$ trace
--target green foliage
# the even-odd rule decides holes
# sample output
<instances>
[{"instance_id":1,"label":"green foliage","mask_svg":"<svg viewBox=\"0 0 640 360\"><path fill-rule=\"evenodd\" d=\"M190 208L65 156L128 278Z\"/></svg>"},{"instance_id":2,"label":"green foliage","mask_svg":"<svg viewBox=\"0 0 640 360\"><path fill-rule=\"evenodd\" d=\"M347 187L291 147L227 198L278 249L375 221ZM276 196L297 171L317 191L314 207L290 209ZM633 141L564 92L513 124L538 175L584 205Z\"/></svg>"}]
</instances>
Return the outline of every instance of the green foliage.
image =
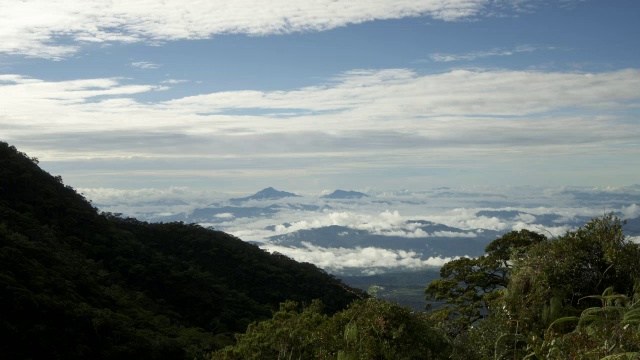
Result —
<instances>
[{"instance_id":1,"label":"green foliage","mask_svg":"<svg viewBox=\"0 0 640 360\"><path fill-rule=\"evenodd\" d=\"M511 271L511 262L523 256L531 245L540 243L546 240L545 236L526 230L508 233L490 243L485 249L487 254L475 259L463 258L449 262L442 267L440 273L441 278L430 283L425 290L428 300L444 301L445 305L432 315L434 319L438 319L451 335L457 335L482 318L489 308L491 299L496 296L496 290L504 288L508 285Z\"/></svg>"},{"instance_id":2,"label":"green foliage","mask_svg":"<svg viewBox=\"0 0 640 360\"><path fill-rule=\"evenodd\" d=\"M233 335L244 330L254 320L267 319L280 302L291 299L307 303L316 297L323 300L329 313L343 309L362 293L347 287L336 279L310 264L301 264L281 255L273 255L227 234L181 223L150 224L108 213L101 214L83 197L54 177L39 168L36 161L6 144L0 142L0 306L4 313L0 321L0 358L40 358L44 352L51 359L192 359L233 343Z\"/></svg>"},{"instance_id":3,"label":"green foliage","mask_svg":"<svg viewBox=\"0 0 640 360\"><path fill-rule=\"evenodd\" d=\"M330 333L345 333L344 337L338 339L336 351L355 359L431 359L444 358L449 346L445 334L435 328L435 323L427 317L425 313L414 312L409 308L400 306L395 303L375 299L359 300L353 304L346 310L337 314L333 317L329 327Z\"/></svg>"},{"instance_id":4,"label":"green foliage","mask_svg":"<svg viewBox=\"0 0 640 360\"><path fill-rule=\"evenodd\" d=\"M290 301L281 304L280 310L274 314L272 319L251 324L245 334L237 335L237 345L229 347L212 355L212 359L312 359L317 352L322 351L323 339L319 328L326 323L328 316L322 313L323 304L316 300L300 311L298 303Z\"/></svg>"},{"instance_id":5,"label":"green foliage","mask_svg":"<svg viewBox=\"0 0 640 360\"><path fill-rule=\"evenodd\" d=\"M320 302L315 302L300 311L297 303L288 302L281 305L281 309L269 320L252 324L245 334L236 336L238 340L236 345L212 354L212 359L236 360L247 359L338 359L346 360L359 359L432 359L447 358L449 344L445 337L423 313L414 313L409 309L390 302L374 299L355 301L349 308L330 317L322 313Z\"/></svg>"},{"instance_id":6,"label":"green foliage","mask_svg":"<svg viewBox=\"0 0 640 360\"><path fill-rule=\"evenodd\" d=\"M586 308L598 305L600 299L589 295L596 293L603 293L607 288L620 294L628 295L633 293L633 284L640 276L640 266L637 260L640 256L640 246L626 240L622 233L622 224L619 219L610 214L600 218L594 219L578 230L569 232L556 240L539 243L531 247L523 257L514 261L514 271L504 297L504 302L510 314L525 324L524 331L541 336L550 324L559 317L576 316Z\"/></svg>"},{"instance_id":7,"label":"green foliage","mask_svg":"<svg viewBox=\"0 0 640 360\"><path fill-rule=\"evenodd\" d=\"M535 349L535 353L540 355L539 358L551 358L556 359L573 358L596 359L640 359L640 328L637 318L640 313L640 293L636 292L633 297L614 293L612 287L606 289L602 295L585 297L601 300L601 306L587 308L581 312L580 316L560 318L552 323L547 330L543 342ZM570 331L558 331L558 325L571 325Z\"/></svg>"},{"instance_id":8,"label":"green foliage","mask_svg":"<svg viewBox=\"0 0 640 360\"><path fill-rule=\"evenodd\" d=\"M441 279L430 284L425 291L433 299L446 300L445 306L430 315L452 334L452 358L486 359L517 358L540 359L639 358L640 342L640 312L637 308L640 295L634 286L640 279L640 246L627 240L622 231L623 224L613 213L592 220L576 231L571 231L556 239L548 240L541 236L512 232L493 242L486 248L487 254L479 259L462 259L450 263L441 270Z\"/></svg>"}]
</instances>

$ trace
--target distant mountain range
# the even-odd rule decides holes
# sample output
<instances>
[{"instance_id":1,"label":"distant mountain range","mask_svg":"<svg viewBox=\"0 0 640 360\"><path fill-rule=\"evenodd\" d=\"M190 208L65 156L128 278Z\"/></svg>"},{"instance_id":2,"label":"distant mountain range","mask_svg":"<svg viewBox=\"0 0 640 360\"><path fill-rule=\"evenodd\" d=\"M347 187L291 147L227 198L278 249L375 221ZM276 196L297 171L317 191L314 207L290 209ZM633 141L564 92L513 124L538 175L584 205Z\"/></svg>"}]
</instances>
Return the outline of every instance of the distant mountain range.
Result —
<instances>
[{"instance_id":1,"label":"distant mountain range","mask_svg":"<svg viewBox=\"0 0 640 360\"><path fill-rule=\"evenodd\" d=\"M557 190L529 189L524 192L505 193L491 190L476 191L443 188L425 191L411 192L407 190L365 193L339 189L320 196L283 191L268 187L250 196L233 198L217 195L208 202L201 198L186 205L175 202L175 195L149 203L148 207L136 210L129 215L152 222L186 222L230 232L269 251L276 251L291 257L320 265L326 270L337 276L370 274L391 271L411 271L419 264L437 264L440 259L458 256L480 256L488 243L508 231L526 228L552 237L582 225L593 216L584 212L585 205L574 211L571 204L581 204L586 201L598 208L612 209L619 217L629 219L624 231L636 241L640 241L640 217L640 192L631 187L620 190L566 189ZM378 251L385 256L397 256L393 262L365 255ZM613 203L605 204L605 192L614 192ZM112 206L108 211L127 213L127 208ZM345 266L345 260L354 259L356 265ZM554 200L559 202L553 206L544 205Z\"/></svg>"},{"instance_id":2,"label":"distant mountain range","mask_svg":"<svg viewBox=\"0 0 640 360\"><path fill-rule=\"evenodd\" d=\"M267 200L278 200L290 197L303 197L300 195L285 191L279 191L272 187L263 189L252 195L240 198L232 198L227 201L233 204L240 204L247 201L256 200L264 201ZM324 199L359 199L369 196L360 192L342 190L338 189L331 193L320 197Z\"/></svg>"}]
</instances>

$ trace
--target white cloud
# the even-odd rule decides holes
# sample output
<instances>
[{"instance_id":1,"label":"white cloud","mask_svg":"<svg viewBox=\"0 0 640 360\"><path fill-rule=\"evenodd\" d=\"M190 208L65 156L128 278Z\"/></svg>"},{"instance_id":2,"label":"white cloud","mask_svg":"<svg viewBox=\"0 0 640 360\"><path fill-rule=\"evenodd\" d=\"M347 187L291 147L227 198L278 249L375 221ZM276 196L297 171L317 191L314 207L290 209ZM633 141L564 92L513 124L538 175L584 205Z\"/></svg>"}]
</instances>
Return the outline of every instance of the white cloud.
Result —
<instances>
[{"instance_id":1,"label":"white cloud","mask_svg":"<svg viewBox=\"0 0 640 360\"><path fill-rule=\"evenodd\" d=\"M328 248L320 247L307 243L303 243L303 247L287 247L272 245L263 245L264 249L271 252L278 252L288 256L300 262L309 262L331 272L339 271L349 268L369 269L384 268L398 268L410 270L415 270L427 267L441 266L460 257L431 257L426 259L422 259L419 253L412 251L394 250L371 247L359 248Z\"/></svg>"},{"instance_id":2,"label":"white cloud","mask_svg":"<svg viewBox=\"0 0 640 360\"><path fill-rule=\"evenodd\" d=\"M634 219L640 217L640 206L637 204L631 204L631 205L624 207L620 208L623 215L623 219Z\"/></svg>"},{"instance_id":3,"label":"white cloud","mask_svg":"<svg viewBox=\"0 0 640 360\"><path fill-rule=\"evenodd\" d=\"M215 215L216 218L226 219L230 219L236 217L231 213L220 213Z\"/></svg>"},{"instance_id":4,"label":"white cloud","mask_svg":"<svg viewBox=\"0 0 640 360\"><path fill-rule=\"evenodd\" d=\"M384 211L378 214L373 215L346 211L340 212L326 212L319 216L315 215L311 220L292 221L288 227L280 225L275 228L280 234L329 226L340 226L347 227L358 230L365 230L374 234L385 235L415 237L427 234L408 223L397 211ZM406 228L410 231L402 230Z\"/></svg>"},{"instance_id":5,"label":"white cloud","mask_svg":"<svg viewBox=\"0 0 640 360\"><path fill-rule=\"evenodd\" d=\"M450 210L443 214L439 215L426 216L425 218L428 220L464 230L471 230L478 229L502 231L508 228L508 224L503 220L496 217L478 216L476 214L480 209L470 209L460 208L458 209Z\"/></svg>"},{"instance_id":6,"label":"white cloud","mask_svg":"<svg viewBox=\"0 0 640 360\"><path fill-rule=\"evenodd\" d=\"M475 233L471 232L466 232L444 231L438 231L428 235L430 236L428 237L440 237L461 238L474 238L478 236Z\"/></svg>"},{"instance_id":7,"label":"white cloud","mask_svg":"<svg viewBox=\"0 0 640 360\"><path fill-rule=\"evenodd\" d=\"M604 108L611 109L615 106L629 107L628 101L639 101L640 79L640 70L626 70L596 74L530 72L524 71L476 71L456 70L441 74L422 76L405 69L351 71L337 77L333 83L290 91L275 91L271 92L249 91L222 92L181 98L164 103L165 109L188 109L205 113L222 113L227 109L261 108L266 109L302 109L310 111L337 111L352 118L395 119L399 122L417 117L486 115L517 116L542 113L568 107L577 107L591 109Z\"/></svg>"},{"instance_id":8,"label":"white cloud","mask_svg":"<svg viewBox=\"0 0 640 360\"><path fill-rule=\"evenodd\" d=\"M186 39L203 39L218 34L234 33L256 35L279 34L306 31L321 31L368 21L420 16L427 16L448 21L480 15L490 3L486 0L370 0L338 1L328 0L306 1L276 0L266 3L255 0L236 0L232 2L167 0L161 2L152 0L67 0L52 2L45 0L7 0L0 2L0 52L58 59L76 52L82 43L131 42L153 42Z\"/></svg>"},{"instance_id":9,"label":"white cloud","mask_svg":"<svg viewBox=\"0 0 640 360\"><path fill-rule=\"evenodd\" d=\"M171 187L163 189L153 188L129 189L99 188L77 188L78 192L83 194L87 198L96 203L102 204L119 205L132 206L139 203L150 203L169 200L182 201L191 204L207 204L226 196L218 192L193 189L186 187Z\"/></svg>"},{"instance_id":10,"label":"white cloud","mask_svg":"<svg viewBox=\"0 0 640 360\"><path fill-rule=\"evenodd\" d=\"M160 65L155 63L144 61L139 61L137 62L132 62L130 65L133 67L145 70L156 69L160 68L162 66Z\"/></svg>"},{"instance_id":11,"label":"white cloud","mask_svg":"<svg viewBox=\"0 0 640 360\"><path fill-rule=\"evenodd\" d=\"M116 78L81 79L53 82L8 73L0 78L0 126L3 138L45 161L73 161L81 159L103 160L116 159L130 163L129 169L110 169L112 176L207 176L208 169L232 167L234 171L210 171L211 176L267 178L287 171L286 177L317 175L344 174L364 168L374 170L398 167L445 169L458 166L490 166L518 159L533 162L529 168L539 168L550 162L569 160L587 154L590 162L601 155L636 156L640 150L635 146L640 132L629 112L640 105L640 70L634 69L590 74L513 71L450 71L442 74L424 75L405 69L355 70L340 75L329 82L290 91L257 91L253 90L218 92L157 102L135 100L137 95L167 89L160 85L131 84L131 80ZM174 168L139 166L159 159L172 160ZM272 114L297 108L296 114L283 117ZM266 167L261 159L271 159L275 167ZM256 115L256 109L273 115Z\"/></svg>"},{"instance_id":12,"label":"white cloud","mask_svg":"<svg viewBox=\"0 0 640 360\"><path fill-rule=\"evenodd\" d=\"M548 237L554 237L552 238L558 237L564 235L568 231L575 230L569 227L559 226L552 227L526 223L522 222L517 222L513 224L511 230L518 231L524 229L544 235Z\"/></svg>"},{"instance_id":13,"label":"white cloud","mask_svg":"<svg viewBox=\"0 0 640 360\"><path fill-rule=\"evenodd\" d=\"M189 80L177 79L169 79L161 81L162 84L178 84L185 83L189 82Z\"/></svg>"},{"instance_id":14,"label":"white cloud","mask_svg":"<svg viewBox=\"0 0 640 360\"><path fill-rule=\"evenodd\" d=\"M24 77L20 75L14 74L0 74L0 84L4 83L7 84L21 84L34 83L41 82L41 80L28 78L29 77Z\"/></svg>"},{"instance_id":15,"label":"white cloud","mask_svg":"<svg viewBox=\"0 0 640 360\"><path fill-rule=\"evenodd\" d=\"M432 61L439 62L473 61L473 60L491 57L510 56L520 53L529 53L542 50L554 50L554 47L539 47L528 45L521 45L511 49L497 48L486 51L478 51L461 54L449 54L435 53L430 55L429 57Z\"/></svg>"},{"instance_id":16,"label":"white cloud","mask_svg":"<svg viewBox=\"0 0 640 360\"><path fill-rule=\"evenodd\" d=\"M291 219L287 219L288 227L280 224L275 227L275 234L279 235L286 234L302 230L307 230L331 226L341 226L356 230L362 230L374 235L406 237L407 238L421 238L438 237L461 238L473 238L477 236L474 232L437 231L430 233L422 229L423 224L409 221L406 217L401 216L397 210L392 211L386 210L377 214L368 214L365 212L352 212L348 211L336 212L325 212L320 214L316 214L309 220L292 221ZM235 235L240 236L246 234L243 230Z\"/></svg>"},{"instance_id":17,"label":"white cloud","mask_svg":"<svg viewBox=\"0 0 640 360\"><path fill-rule=\"evenodd\" d=\"M348 134L354 131L371 130L409 132L423 137L431 143L463 141L493 142L501 138L525 137L546 143L549 136L557 136L567 142L567 137L588 136L590 143L599 138L613 136L630 138L637 135L637 127L622 123L616 124L611 116L597 115L598 110L633 109L640 100L640 70L633 69L593 74L498 71L479 72L458 70L436 75L419 75L406 69L388 69L377 71L354 71L343 74L330 83L291 91L232 91L185 97L158 103L140 103L131 98L135 94L165 89L158 85L125 85L122 79L88 79L54 82L25 78L18 75L5 75L0 83L0 108L3 116L0 121L29 126L40 123L41 114L47 114L47 120L59 123L58 131L71 131L81 125L84 131L147 128L151 122L155 131L177 131L178 123L182 133L212 134L242 128L244 132L234 131L236 135L279 132L314 131ZM283 118L268 116L225 114L226 109L303 109L299 116ZM570 107L596 113L573 118L567 114L543 117L538 114ZM515 121L504 121L503 116L524 116L537 115L532 119L520 118Z\"/></svg>"},{"instance_id":18,"label":"white cloud","mask_svg":"<svg viewBox=\"0 0 640 360\"><path fill-rule=\"evenodd\" d=\"M517 220L527 224L532 223L536 221L536 217L533 215L525 213L521 213L516 216L515 220Z\"/></svg>"}]
</instances>

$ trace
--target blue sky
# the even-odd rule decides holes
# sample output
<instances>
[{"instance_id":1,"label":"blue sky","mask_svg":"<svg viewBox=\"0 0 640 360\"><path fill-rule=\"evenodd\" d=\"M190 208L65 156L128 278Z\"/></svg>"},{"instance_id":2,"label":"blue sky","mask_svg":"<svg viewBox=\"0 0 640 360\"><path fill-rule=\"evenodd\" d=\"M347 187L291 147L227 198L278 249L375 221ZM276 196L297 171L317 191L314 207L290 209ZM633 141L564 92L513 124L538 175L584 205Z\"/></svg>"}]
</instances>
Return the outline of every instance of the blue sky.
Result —
<instances>
[{"instance_id":1,"label":"blue sky","mask_svg":"<svg viewBox=\"0 0 640 360\"><path fill-rule=\"evenodd\" d=\"M136 189L178 186L247 192L269 186L304 192L335 188L421 189L450 185L622 186L638 183L640 172L640 22L640 2L628 0L510 0L302 1L277 0L266 3L253 0L223 1L19 1L7 0L0 3L0 138L39 158L43 167L75 187Z\"/></svg>"}]
</instances>

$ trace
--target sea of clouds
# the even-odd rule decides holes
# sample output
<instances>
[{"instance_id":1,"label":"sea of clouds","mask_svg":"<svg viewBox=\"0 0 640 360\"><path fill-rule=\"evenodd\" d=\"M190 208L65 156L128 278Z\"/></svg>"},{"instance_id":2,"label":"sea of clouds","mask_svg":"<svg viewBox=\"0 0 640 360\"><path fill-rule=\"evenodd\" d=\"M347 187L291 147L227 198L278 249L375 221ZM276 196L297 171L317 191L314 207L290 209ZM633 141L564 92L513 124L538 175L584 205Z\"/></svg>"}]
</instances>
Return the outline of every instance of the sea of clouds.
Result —
<instances>
[{"instance_id":1,"label":"sea of clouds","mask_svg":"<svg viewBox=\"0 0 640 360\"><path fill-rule=\"evenodd\" d=\"M316 193L300 193L301 197L290 197L274 200L252 200L232 205L228 200L240 195L186 188L124 190L108 189L78 189L102 211L116 212L148 221L190 221L189 217L195 209L231 209L227 212L214 213L207 221L200 221L201 225L230 233L246 241L254 242L267 251L280 253L300 261L312 263L330 272L339 274L356 270L363 274L372 274L392 270L417 270L429 267L437 267L458 257L470 255L462 244L456 256L435 256L410 249L398 249L391 246L349 246L349 238L353 233L385 236L390 239L405 238L427 243L432 239L466 241L489 240L509 231L527 229L555 238L583 224L591 218L614 212L621 218L630 222L627 231L631 241L640 241L637 225L640 217L640 186L615 188L573 188L503 187L441 188L423 191L395 190L391 191L361 190L369 196L358 199L329 199L320 197L328 191ZM301 236L315 230L320 231L332 227L339 227L346 230L336 235L344 238L344 246L320 246L302 238L296 245L285 245L273 239L284 236ZM431 231L429 226L446 229ZM253 209L251 213L243 213L244 209ZM267 209L263 215L259 209Z\"/></svg>"}]
</instances>

